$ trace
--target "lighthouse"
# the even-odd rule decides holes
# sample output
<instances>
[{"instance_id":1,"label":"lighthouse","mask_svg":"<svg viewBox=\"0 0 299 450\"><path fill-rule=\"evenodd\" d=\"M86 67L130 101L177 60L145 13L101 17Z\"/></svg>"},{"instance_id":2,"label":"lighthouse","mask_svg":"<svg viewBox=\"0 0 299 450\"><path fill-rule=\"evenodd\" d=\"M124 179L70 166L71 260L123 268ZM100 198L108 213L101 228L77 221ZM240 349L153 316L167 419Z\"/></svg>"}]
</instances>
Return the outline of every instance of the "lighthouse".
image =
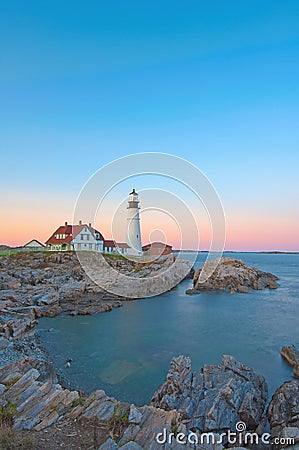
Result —
<instances>
[{"instance_id":1,"label":"lighthouse","mask_svg":"<svg viewBox=\"0 0 299 450\"><path fill-rule=\"evenodd\" d=\"M139 209L139 204L138 195L134 188L129 195L127 210L127 234L126 241L129 247L128 254L136 256L142 255L142 247L140 226Z\"/></svg>"}]
</instances>

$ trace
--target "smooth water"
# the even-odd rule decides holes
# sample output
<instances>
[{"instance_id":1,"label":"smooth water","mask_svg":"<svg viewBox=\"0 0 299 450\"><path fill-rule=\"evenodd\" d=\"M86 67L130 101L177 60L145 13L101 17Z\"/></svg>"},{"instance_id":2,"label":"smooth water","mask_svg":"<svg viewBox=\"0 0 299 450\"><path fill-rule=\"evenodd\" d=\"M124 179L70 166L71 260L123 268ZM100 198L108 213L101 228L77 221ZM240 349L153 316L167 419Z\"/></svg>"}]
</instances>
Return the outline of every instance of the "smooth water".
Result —
<instances>
[{"instance_id":1,"label":"smooth water","mask_svg":"<svg viewBox=\"0 0 299 450\"><path fill-rule=\"evenodd\" d=\"M288 366L280 356L280 349L284 345L293 343L299 345L299 255L242 253L224 254L241 259L248 264L273 273L279 277L280 287L276 290L255 291L249 294L207 293L189 296L184 291L192 286L192 280L185 281L172 291L153 298L125 302L122 308L114 309L110 312L89 316L45 318L41 319L38 327L43 344L52 357L57 371L67 378L73 388L78 388L87 392L100 388L105 390L107 394L121 400L141 405L148 403L157 386L163 382L173 356L181 354L191 356L194 370L198 370L202 365L219 363L223 354L230 354L265 376L269 386L270 395L282 382L292 379L292 368ZM65 361L69 358L74 359L70 368L65 368ZM197 260L197 265L206 255L200 254Z\"/></svg>"}]
</instances>

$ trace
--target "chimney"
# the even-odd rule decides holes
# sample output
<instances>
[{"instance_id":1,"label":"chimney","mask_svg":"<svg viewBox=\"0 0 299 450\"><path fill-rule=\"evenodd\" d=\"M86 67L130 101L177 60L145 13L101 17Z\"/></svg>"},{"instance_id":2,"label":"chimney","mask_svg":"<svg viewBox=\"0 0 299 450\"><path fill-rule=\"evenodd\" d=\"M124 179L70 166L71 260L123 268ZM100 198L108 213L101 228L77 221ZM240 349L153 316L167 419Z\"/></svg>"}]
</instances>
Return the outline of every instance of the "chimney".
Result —
<instances>
[{"instance_id":1,"label":"chimney","mask_svg":"<svg viewBox=\"0 0 299 450\"><path fill-rule=\"evenodd\" d=\"M65 223L65 226L69 225L68 224L67 220Z\"/></svg>"},{"instance_id":2,"label":"chimney","mask_svg":"<svg viewBox=\"0 0 299 450\"><path fill-rule=\"evenodd\" d=\"M91 225L93 224L89 223L89 227L93 226Z\"/></svg>"},{"instance_id":3,"label":"chimney","mask_svg":"<svg viewBox=\"0 0 299 450\"><path fill-rule=\"evenodd\" d=\"M82 225L82 220L79 220L79 225Z\"/></svg>"}]
</instances>

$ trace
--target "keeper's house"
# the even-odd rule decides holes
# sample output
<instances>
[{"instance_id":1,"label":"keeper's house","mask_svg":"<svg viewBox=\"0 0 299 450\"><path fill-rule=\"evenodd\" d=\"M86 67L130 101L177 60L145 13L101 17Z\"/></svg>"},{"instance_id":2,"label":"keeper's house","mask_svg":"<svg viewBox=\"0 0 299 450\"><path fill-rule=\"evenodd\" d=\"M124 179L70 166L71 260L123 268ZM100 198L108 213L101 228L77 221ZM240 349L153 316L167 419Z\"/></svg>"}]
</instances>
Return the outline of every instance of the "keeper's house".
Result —
<instances>
[{"instance_id":1,"label":"keeper's house","mask_svg":"<svg viewBox=\"0 0 299 450\"><path fill-rule=\"evenodd\" d=\"M130 247L125 243L118 243L113 240L104 240L103 252L107 254L114 254L127 255L129 251Z\"/></svg>"},{"instance_id":2,"label":"keeper's house","mask_svg":"<svg viewBox=\"0 0 299 450\"><path fill-rule=\"evenodd\" d=\"M103 248L104 238L100 232L92 227L91 223L87 224L83 224L80 220L78 225L71 225L66 222L65 224L59 227L45 243L48 250L53 251L67 251L71 250L80 251L80 250L97 251L103 252Z\"/></svg>"}]
</instances>

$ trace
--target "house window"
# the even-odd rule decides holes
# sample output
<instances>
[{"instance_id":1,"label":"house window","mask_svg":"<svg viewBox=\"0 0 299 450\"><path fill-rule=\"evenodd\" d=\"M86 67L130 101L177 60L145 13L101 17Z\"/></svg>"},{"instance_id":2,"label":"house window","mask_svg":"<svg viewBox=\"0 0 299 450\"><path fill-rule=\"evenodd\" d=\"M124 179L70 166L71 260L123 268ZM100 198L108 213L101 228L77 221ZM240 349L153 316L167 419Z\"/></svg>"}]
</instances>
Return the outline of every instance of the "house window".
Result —
<instances>
[{"instance_id":1,"label":"house window","mask_svg":"<svg viewBox=\"0 0 299 450\"><path fill-rule=\"evenodd\" d=\"M79 242L77 245L77 249L80 250L81 250L81 244Z\"/></svg>"},{"instance_id":2,"label":"house window","mask_svg":"<svg viewBox=\"0 0 299 450\"><path fill-rule=\"evenodd\" d=\"M92 244L89 244L89 249L92 250Z\"/></svg>"},{"instance_id":3,"label":"house window","mask_svg":"<svg viewBox=\"0 0 299 450\"><path fill-rule=\"evenodd\" d=\"M87 240L91 239L90 238L90 236L88 235L86 235Z\"/></svg>"},{"instance_id":4,"label":"house window","mask_svg":"<svg viewBox=\"0 0 299 450\"><path fill-rule=\"evenodd\" d=\"M81 240L84 240L84 235L81 234Z\"/></svg>"}]
</instances>

